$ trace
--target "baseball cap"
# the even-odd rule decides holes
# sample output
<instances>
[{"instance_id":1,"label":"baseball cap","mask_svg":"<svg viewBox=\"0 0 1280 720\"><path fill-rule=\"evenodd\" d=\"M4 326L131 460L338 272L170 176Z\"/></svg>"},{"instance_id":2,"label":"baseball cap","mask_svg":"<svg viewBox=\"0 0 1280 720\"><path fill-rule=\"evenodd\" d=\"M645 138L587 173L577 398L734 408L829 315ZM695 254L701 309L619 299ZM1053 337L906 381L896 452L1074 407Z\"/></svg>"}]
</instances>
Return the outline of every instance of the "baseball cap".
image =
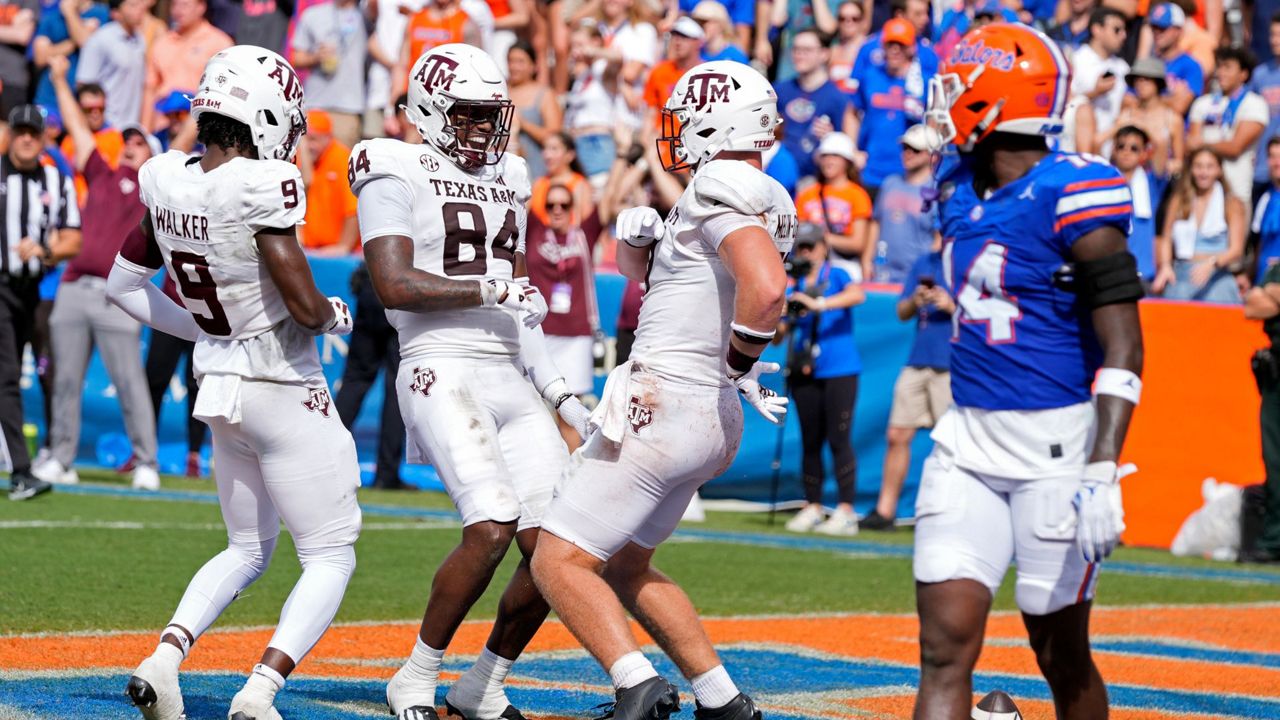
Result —
<instances>
[{"instance_id":1,"label":"baseball cap","mask_svg":"<svg viewBox=\"0 0 1280 720\"><path fill-rule=\"evenodd\" d=\"M672 33L691 39L701 40L705 38L705 34L701 26L692 17L686 16L681 16L675 22L672 27Z\"/></svg>"},{"instance_id":2,"label":"baseball cap","mask_svg":"<svg viewBox=\"0 0 1280 720\"><path fill-rule=\"evenodd\" d=\"M923 124L918 124L911 127L899 138L900 144L910 147L918 151L929 151L940 148L943 144L937 131Z\"/></svg>"},{"instance_id":3,"label":"baseball cap","mask_svg":"<svg viewBox=\"0 0 1280 720\"><path fill-rule=\"evenodd\" d=\"M176 90L157 102L155 106L156 111L162 114L168 114L178 112L190 112L190 101L187 96L195 94Z\"/></svg>"},{"instance_id":4,"label":"baseball cap","mask_svg":"<svg viewBox=\"0 0 1280 720\"><path fill-rule=\"evenodd\" d=\"M841 132L831 132L824 137L815 153L815 157L826 155L834 155L845 158L851 162L855 162L854 152L855 148L853 138Z\"/></svg>"},{"instance_id":5,"label":"baseball cap","mask_svg":"<svg viewBox=\"0 0 1280 720\"><path fill-rule=\"evenodd\" d=\"M915 45L916 37L915 28L906 19L898 17L888 20L883 26L881 32L882 45L895 42L911 48Z\"/></svg>"},{"instance_id":6,"label":"baseball cap","mask_svg":"<svg viewBox=\"0 0 1280 720\"><path fill-rule=\"evenodd\" d=\"M1008 22L1018 22L1018 18L1017 14L1004 6L1000 0L981 0L976 6L974 12L974 18L988 16Z\"/></svg>"},{"instance_id":7,"label":"baseball cap","mask_svg":"<svg viewBox=\"0 0 1280 720\"><path fill-rule=\"evenodd\" d=\"M43 132L45 128L45 119L43 111L37 106L32 104L16 106L10 113L8 119L8 124L14 128L24 127L33 129L37 132Z\"/></svg>"},{"instance_id":8,"label":"baseball cap","mask_svg":"<svg viewBox=\"0 0 1280 720\"><path fill-rule=\"evenodd\" d=\"M1171 27L1184 27L1186 20L1185 13L1180 7L1172 3L1162 3L1154 8L1148 16L1148 22L1153 28L1164 29Z\"/></svg>"},{"instance_id":9,"label":"baseball cap","mask_svg":"<svg viewBox=\"0 0 1280 720\"><path fill-rule=\"evenodd\" d=\"M825 232L822 226L812 223L803 223L798 226L794 242L795 247L812 247L825 238Z\"/></svg>"},{"instance_id":10,"label":"baseball cap","mask_svg":"<svg viewBox=\"0 0 1280 720\"><path fill-rule=\"evenodd\" d=\"M308 112L307 117L307 129L310 134L318 134L331 135L333 132L331 116L324 110L315 109Z\"/></svg>"},{"instance_id":11,"label":"baseball cap","mask_svg":"<svg viewBox=\"0 0 1280 720\"><path fill-rule=\"evenodd\" d=\"M163 153L163 148L159 140L153 135L145 130L143 126L137 123L129 123L122 126L120 130L122 137L126 138L131 134L137 134L141 136L150 148L152 155L159 155Z\"/></svg>"},{"instance_id":12,"label":"baseball cap","mask_svg":"<svg viewBox=\"0 0 1280 720\"><path fill-rule=\"evenodd\" d=\"M731 22L728 12L724 5L716 0L700 0L692 10L690 16L697 21L716 20L728 26Z\"/></svg>"}]
</instances>

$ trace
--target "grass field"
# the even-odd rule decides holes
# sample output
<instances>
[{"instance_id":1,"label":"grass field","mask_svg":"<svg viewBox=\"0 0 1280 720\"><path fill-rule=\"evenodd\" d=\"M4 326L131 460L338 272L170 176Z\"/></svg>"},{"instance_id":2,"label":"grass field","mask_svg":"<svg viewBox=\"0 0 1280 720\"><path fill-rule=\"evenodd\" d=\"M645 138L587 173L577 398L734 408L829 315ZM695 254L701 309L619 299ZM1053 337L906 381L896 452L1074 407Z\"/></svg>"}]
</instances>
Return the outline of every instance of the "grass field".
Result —
<instances>
[{"instance_id":1,"label":"grass field","mask_svg":"<svg viewBox=\"0 0 1280 720\"><path fill-rule=\"evenodd\" d=\"M139 495L110 473L81 472L87 482L32 502L0 504L0 673L0 719L132 717L120 694L128 670L150 650L194 570L226 544L211 483L166 479L162 494ZM843 540L787 534L760 515L710 512L707 522L686 526L657 555L658 564L687 588L742 685L755 694L770 716L827 718L904 716L909 714L916 659L909 530ZM1222 717L1280 718L1280 572L1175 558L1153 550L1121 548L1103 570L1094 625L1099 661L1121 718ZM382 717L381 687L408 652L435 567L458 539L458 523L447 498L439 494L363 491L364 531L357 547L359 563L335 627L292 679L279 704L286 718ZM226 703L259 653L300 568L284 534L268 573L227 610L184 667L189 719L224 717ZM561 627L549 623L515 671L513 696L530 716L589 716L591 706L606 699L607 677L581 654ZM999 594L975 690L1003 687L1019 698L1027 718L1053 716L1012 605L1011 582ZM492 589L478 604L449 656L454 670L479 649L514 558L508 558Z\"/></svg>"}]
</instances>

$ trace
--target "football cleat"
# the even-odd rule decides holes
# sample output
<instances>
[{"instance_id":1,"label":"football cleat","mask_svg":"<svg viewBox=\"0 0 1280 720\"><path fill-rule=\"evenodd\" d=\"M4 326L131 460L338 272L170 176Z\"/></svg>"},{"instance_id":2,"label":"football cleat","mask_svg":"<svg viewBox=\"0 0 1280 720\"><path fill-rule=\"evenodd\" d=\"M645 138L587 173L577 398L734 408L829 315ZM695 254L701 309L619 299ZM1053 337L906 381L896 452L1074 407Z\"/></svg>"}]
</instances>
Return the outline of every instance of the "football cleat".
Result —
<instances>
[{"instance_id":1,"label":"football cleat","mask_svg":"<svg viewBox=\"0 0 1280 720\"><path fill-rule=\"evenodd\" d=\"M397 713L393 711L390 713L398 720L439 720L438 712L435 707L427 705L419 705L407 708Z\"/></svg>"},{"instance_id":2,"label":"football cleat","mask_svg":"<svg viewBox=\"0 0 1280 720\"><path fill-rule=\"evenodd\" d=\"M229 714L229 720L284 720L274 706L268 706L266 710L257 712L252 715L244 711L236 711Z\"/></svg>"},{"instance_id":3,"label":"football cleat","mask_svg":"<svg viewBox=\"0 0 1280 720\"><path fill-rule=\"evenodd\" d=\"M128 681L125 691L130 700L146 720L182 720L186 717L176 667L155 656L150 656L140 664Z\"/></svg>"},{"instance_id":4,"label":"football cleat","mask_svg":"<svg viewBox=\"0 0 1280 720\"><path fill-rule=\"evenodd\" d=\"M599 706L605 712L595 720L667 720L671 714L680 710L678 690L662 676L656 676L629 688L620 689L615 692L615 701Z\"/></svg>"},{"instance_id":5,"label":"football cleat","mask_svg":"<svg viewBox=\"0 0 1280 720\"><path fill-rule=\"evenodd\" d=\"M388 683L386 690L387 706L391 714L403 720L438 720L438 714L435 708L435 686L422 687L425 683L419 682L417 688L409 675L409 666L407 663L399 669Z\"/></svg>"},{"instance_id":6,"label":"football cleat","mask_svg":"<svg viewBox=\"0 0 1280 720\"><path fill-rule=\"evenodd\" d=\"M469 715L463 712L446 698L445 706L448 714L454 716L468 720L495 720L481 718L477 715ZM498 720L526 720L525 716L516 708L512 705L507 705L499 716Z\"/></svg>"},{"instance_id":7,"label":"football cleat","mask_svg":"<svg viewBox=\"0 0 1280 720\"><path fill-rule=\"evenodd\" d=\"M981 699L971 713L972 720L1023 720L1018 708L1010 696L1002 691L997 690L989 693Z\"/></svg>"},{"instance_id":8,"label":"football cleat","mask_svg":"<svg viewBox=\"0 0 1280 720\"><path fill-rule=\"evenodd\" d=\"M717 708L705 708L699 702L694 713L695 720L762 720L762 714L750 697L743 693L740 693L725 705Z\"/></svg>"}]
</instances>

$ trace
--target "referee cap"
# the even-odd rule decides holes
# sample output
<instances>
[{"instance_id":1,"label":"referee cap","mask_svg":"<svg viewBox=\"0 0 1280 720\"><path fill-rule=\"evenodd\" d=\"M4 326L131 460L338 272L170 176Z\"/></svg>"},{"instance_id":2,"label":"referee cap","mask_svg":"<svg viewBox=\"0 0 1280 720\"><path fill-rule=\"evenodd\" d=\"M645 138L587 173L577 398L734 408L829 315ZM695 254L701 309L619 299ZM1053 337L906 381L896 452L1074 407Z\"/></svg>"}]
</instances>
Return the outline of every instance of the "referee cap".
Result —
<instances>
[{"instance_id":1,"label":"referee cap","mask_svg":"<svg viewBox=\"0 0 1280 720\"><path fill-rule=\"evenodd\" d=\"M37 132L43 132L45 128L45 121L44 114L38 106L31 104L16 106L10 113L8 119L9 125L15 129L24 127L33 129Z\"/></svg>"}]
</instances>

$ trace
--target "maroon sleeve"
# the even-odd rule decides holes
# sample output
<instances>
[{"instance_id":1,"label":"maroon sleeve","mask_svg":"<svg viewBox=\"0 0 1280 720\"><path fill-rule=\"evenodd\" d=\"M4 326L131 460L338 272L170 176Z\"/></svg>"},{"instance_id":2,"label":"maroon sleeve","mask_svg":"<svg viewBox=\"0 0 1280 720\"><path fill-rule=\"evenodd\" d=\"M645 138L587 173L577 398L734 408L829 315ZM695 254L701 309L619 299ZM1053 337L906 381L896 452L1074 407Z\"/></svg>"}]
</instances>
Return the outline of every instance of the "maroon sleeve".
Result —
<instances>
[{"instance_id":1,"label":"maroon sleeve","mask_svg":"<svg viewBox=\"0 0 1280 720\"><path fill-rule=\"evenodd\" d=\"M90 155L82 172L87 184L91 185L106 176L112 175L113 171L103 158L99 150L95 148Z\"/></svg>"},{"instance_id":2,"label":"maroon sleeve","mask_svg":"<svg viewBox=\"0 0 1280 720\"><path fill-rule=\"evenodd\" d=\"M588 217L581 223L581 228L586 238L589 250L594 251L603 230L598 209L592 211Z\"/></svg>"},{"instance_id":3,"label":"maroon sleeve","mask_svg":"<svg viewBox=\"0 0 1280 720\"><path fill-rule=\"evenodd\" d=\"M125 259L135 264L155 270L163 268L163 259L154 238L145 233L140 224L131 231L124 241L119 254Z\"/></svg>"}]
</instances>

